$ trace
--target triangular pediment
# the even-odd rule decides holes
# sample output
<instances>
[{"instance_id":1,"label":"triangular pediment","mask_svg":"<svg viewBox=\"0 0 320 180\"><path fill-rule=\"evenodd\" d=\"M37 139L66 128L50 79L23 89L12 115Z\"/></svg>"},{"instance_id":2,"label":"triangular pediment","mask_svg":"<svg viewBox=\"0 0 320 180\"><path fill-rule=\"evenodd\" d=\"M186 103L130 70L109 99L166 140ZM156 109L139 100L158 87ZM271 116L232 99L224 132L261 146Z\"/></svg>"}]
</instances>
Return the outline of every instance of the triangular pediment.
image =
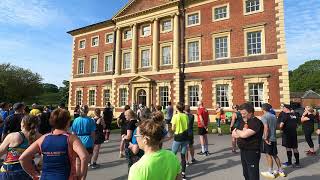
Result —
<instances>
[{"instance_id":1,"label":"triangular pediment","mask_svg":"<svg viewBox=\"0 0 320 180\"><path fill-rule=\"evenodd\" d=\"M150 82L153 80L144 76L137 76L133 78L128 82L133 83L137 83Z\"/></svg>"},{"instance_id":2,"label":"triangular pediment","mask_svg":"<svg viewBox=\"0 0 320 180\"><path fill-rule=\"evenodd\" d=\"M159 6L166 4L170 2L177 1L175 0L132 0L128 2L125 7L120 10L113 18L116 18L139 12L153 8Z\"/></svg>"}]
</instances>

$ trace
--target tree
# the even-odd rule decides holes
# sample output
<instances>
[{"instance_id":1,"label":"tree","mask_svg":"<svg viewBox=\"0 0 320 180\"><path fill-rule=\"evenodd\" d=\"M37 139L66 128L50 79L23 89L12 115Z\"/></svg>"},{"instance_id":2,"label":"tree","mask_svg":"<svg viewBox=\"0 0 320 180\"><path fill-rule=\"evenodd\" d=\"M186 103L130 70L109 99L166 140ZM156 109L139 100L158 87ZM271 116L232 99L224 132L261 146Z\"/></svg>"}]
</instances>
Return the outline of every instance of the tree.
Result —
<instances>
[{"instance_id":1,"label":"tree","mask_svg":"<svg viewBox=\"0 0 320 180\"><path fill-rule=\"evenodd\" d=\"M43 89L41 84L42 78L39 74L35 73L28 69L26 69L16 66L9 64L0 64L0 101L13 102L19 102L34 98L37 99L37 96L41 94Z\"/></svg>"},{"instance_id":2,"label":"tree","mask_svg":"<svg viewBox=\"0 0 320 180\"><path fill-rule=\"evenodd\" d=\"M293 92L304 92L311 89L312 90L318 93L320 93L320 60L312 60L306 62L298 67L298 68L294 70L289 72L290 86L290 91Z\"/></svg>"},{"instance_id":3,"label":"tree","mask_svg":"<svg viewBox=\"0 0 320 180\"><path fill-rule=\"evenodd\" d=\"M43 85L42 83L44 93L58 93L59 91L58 85L57 87L55 84L44 83Z\"/></svg>"},{"instance_id":4,"label":"tree","mask_svg":"<svg viewBox=\"0 0 320 180\"><path fill-rule=\"evenodd\" d=\"M69 94L69 81L65 80L64 79L63 84L64 86L59 88L60 98L60 103L65 103L66 105L68 104Z\"/></svg>"}]
</instances>

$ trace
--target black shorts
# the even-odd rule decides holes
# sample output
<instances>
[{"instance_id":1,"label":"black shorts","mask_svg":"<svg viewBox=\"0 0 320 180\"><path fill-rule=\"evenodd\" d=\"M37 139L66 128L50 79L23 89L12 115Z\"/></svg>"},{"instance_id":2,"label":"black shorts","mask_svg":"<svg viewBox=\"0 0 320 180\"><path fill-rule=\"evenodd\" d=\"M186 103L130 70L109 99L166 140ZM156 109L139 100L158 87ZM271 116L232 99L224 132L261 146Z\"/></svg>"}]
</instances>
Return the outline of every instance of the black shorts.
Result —
<instances>
[{"instance_id":1,"label":"black shorts","mask_svg":"<svg viewBox=\"0 0 320 180\"><path fill-rule=\"evenodd\" d=\"M89 154L93 154L93 147L89 148L86 148L86 149Z\"/></svg>"},{"instance_id":2,"label":"black shorts","mask_svg":"<svg viewBox=\"0 0 320 180\"><path fill-rule=\"evenodd\" d=\"M201 135L206 135L208 133L206 129L202 127L198 127L198 134Z\"/></svg>"},{"instance_id":3,"label":"black shorts","mask_svg":"<svg viewBox=\"0 0 320 180\"><path fill-rule=\"evenodd\" d=\"M111 122L106 122L106 126L105 129L107 129L111 130Z\"/></svg>"},{"instance_id":4,"label":"black shorts","mask_svg":"<svg viewBox=\"0 0 320 180\"><path fill-rule=\"evenodd\" d=\"M275 156L278 155L277 144L277 142L271 142L271 145L267 144L264 140L262 143L261 153L267 154L271 156Z\"/></svg>"},{"instance_id":5,"label":"black shorts","mask_svg":"<svg viewBox=\"0 0 320 180\"><path fill-rule=\"evenodd\" d=\"M282 146L286 147L287 148L297 149L298 148L297 133L295 132L291 133L283 133L282 136Z\"/></svg>"}]
</instances>

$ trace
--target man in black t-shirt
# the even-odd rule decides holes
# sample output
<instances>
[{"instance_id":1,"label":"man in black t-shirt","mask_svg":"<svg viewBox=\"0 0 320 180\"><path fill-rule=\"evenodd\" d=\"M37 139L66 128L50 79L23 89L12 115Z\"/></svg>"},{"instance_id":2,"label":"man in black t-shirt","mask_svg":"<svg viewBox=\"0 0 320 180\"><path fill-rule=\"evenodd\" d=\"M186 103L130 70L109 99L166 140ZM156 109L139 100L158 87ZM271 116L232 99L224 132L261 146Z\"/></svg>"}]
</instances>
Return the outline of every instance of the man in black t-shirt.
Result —
<instances>
[{"instance_id":1,"label":"man in black t-shirt","mask_svg":"<svg viewBox=\"0 0 320 180\"><path fill-rule=\"evenodd\" d=\"M122 140L122 136L127 134L127 121L125 115L125 111L129 110L130 108L129 104L128 106L127 104L124 108L124 110L120 115L117 120L117 124L118 126L121 130L121 134L120 151L120 158L123 158L124 156L124 140Z\"/></svg>"},{"instance_id":2,"label":"man in black t-shirt","mask_svg":"<svg viewBox=\"0 0 320 180\"><path fill-rule=\"evenodd\" d=\"M24 104L20 103L15 103L13 106L15 113L11 115L6 118L4 127L2 136L2 140L10 133L14 132L18 132L21 131L21 123L22 119L24 116L24 108L25 108Z\"/></svg>"},{"instance_id":3,"label":"man in black t-shirt","mask_svg":"<svg viewBox=\"0 0 320 180\"><path fill-rule=\"evenodd\" d=\"M112 109L111 104L112 103L108 102L106 107L103 111L103 117L106 127L105 125L105 130L104 130L106 134L105 139L107 140L104 142L109 142L110 133L111 129L111 126L113 118L113 107Z\"/></svg>"},{"instance_id":4,"label":"man in black t-shirt","mask_svg":"<svg viewBox=\"0 0 320 180\"><path fill-rule=\"evenodd\" d=\"M244 103L239 108L243 119L240 123L239 128L234 129L232 133L233 137L238 139L238 146L240 150L241 155L241 159L243 170L243 174L246 180L260 180L259 169L259 163L261 156L260 147L261 147L263 131L263 124L259 119L254 116L254 106L250 103Z\"/></svg>"}]
</instances>

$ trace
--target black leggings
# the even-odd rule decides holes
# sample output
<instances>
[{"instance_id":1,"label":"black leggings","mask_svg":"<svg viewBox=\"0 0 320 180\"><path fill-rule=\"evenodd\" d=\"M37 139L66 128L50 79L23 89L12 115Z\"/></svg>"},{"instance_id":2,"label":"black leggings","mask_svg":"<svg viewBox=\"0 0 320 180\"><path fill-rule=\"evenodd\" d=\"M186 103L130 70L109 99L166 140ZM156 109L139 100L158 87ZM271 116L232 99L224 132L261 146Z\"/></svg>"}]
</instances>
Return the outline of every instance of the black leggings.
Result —
<instances>
[{"instance_id":1,"label":"black leggings","mask_svg":"<svg viewBox=\"0 0 320 180\"><path fill-rule=\"evenodd\" d=\"M186 155L185 154L181 154L181 160L182 172L185 173L186 167Z\"/></svg>"},{"instance_id":2,"label":"black leggings","mask_svg":"<svg viewBox=\"0 0 320 180\"><path fill-rule=\"evenodd\" d=\"M305 140L306 140L310 148L314 148L314 144L312 139L312 135L314 131L314 129L309 128L305 128L304 131L305 136Z\"/></svg>"}]
</instances>

